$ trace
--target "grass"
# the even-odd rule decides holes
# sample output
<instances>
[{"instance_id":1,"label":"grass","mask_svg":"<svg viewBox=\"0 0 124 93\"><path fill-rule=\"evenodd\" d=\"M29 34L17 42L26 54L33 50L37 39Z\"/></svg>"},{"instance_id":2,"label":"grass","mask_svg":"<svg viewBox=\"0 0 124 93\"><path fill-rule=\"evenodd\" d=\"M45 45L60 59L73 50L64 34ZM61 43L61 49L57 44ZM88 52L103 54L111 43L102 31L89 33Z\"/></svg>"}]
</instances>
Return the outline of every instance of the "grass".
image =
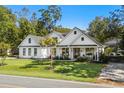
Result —
<instances>
[{"instance_id":1,"label":"grass","mask_svg":"<svg viewBox=\"0 0 124 93\"><path fill-rule=\"evenodd\" d=\"M58 61L53 63L54 67L59 66L64 66L73 65L74 69L71 71L67 73L57 73L52 70L49 70L48 67L50 66L50 62L48 61L41 63L43 64L38 63L38 61L30 59L8 59L4 62L8 65L0 66L0 74L16 75L21 76L27 76L38 77L47 78L58 79L71 80L87 82L96 82L96 80L101 70L104 66L103 64L88 63L84 62L86 63L74 62L60 62ZM80 72L82 70L87 72L87 77L80 77L78 76L78 72Z\"/></svg>"}]
</instances>

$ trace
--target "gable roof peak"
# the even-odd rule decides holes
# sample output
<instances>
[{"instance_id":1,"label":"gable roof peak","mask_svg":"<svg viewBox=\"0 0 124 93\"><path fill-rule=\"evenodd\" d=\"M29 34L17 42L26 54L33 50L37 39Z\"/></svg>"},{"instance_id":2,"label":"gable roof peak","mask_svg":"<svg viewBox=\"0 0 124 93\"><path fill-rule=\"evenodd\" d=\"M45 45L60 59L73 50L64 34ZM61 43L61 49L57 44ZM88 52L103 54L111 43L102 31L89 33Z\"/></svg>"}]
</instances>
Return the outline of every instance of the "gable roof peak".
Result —
<instances>
[{"instance_id":1,"label":"gable roof peak","mask_svg":"<svg viewBox=\"0 0 124 93\"><path fill-rule=\"evenodd\" d=\"M101 46L103 45L92 37L87 34L85 30L82 30L76 27L74 27L73 30L77 30L81 32L85 35L92 40L97 44Z\"/></svg>"},{"instance_id":2,"label":"gable roof peak","mask_svg":"<svg viewBox=\"0 0 124 93\"><path fill-rule=\"evenodd\" d=\"M87 31L79 29L78 27L74 27L73 30L77 30L83 33L87 33L85 32Z\"/></svg>"},{"instance_id":3,"label":"gable roof peak","mask_svg":"<svg viewBox=\"0 0 124 93\"><path fill-rule=\"evenodd\" d=\"M74 27L73 30L78 30L80 28Z\"/></svg>"}]
</instances>

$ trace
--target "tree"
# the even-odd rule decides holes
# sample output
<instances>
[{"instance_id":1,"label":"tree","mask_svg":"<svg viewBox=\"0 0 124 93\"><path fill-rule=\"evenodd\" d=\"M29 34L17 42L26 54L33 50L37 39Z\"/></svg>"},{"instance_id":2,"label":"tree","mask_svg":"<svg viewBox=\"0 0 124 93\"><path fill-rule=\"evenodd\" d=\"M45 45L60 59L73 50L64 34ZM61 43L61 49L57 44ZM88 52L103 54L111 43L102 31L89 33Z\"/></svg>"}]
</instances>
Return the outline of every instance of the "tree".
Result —
<instances>
[{"instance_id":1,"label":"tree","mask_svg":"<svg viewBox=\"0 0 124 93\"><path fill-rule=\"evenodd\" d=\"M43 22L38 20L36 27L36 29L35 30L37 35L44 36L48 34L48 30L44 27Z\"/></svg>"},{"instance_id":2,"label":"tree","mask_svg":"<svg viewBox=\"0 0 124 93\"><path fill-rule=\"evenodd\" d=\"M109 20L110 20L109 24L108 25L108 30L111 37L114 37L119 38L122 28L122 26L121 19L120 19L118 14L119 10L115 10L114 12L110 12Z\"/></svg>"},{"instance_id":3,"label":"tree","mask_svg":"<svg viewBox=\"0 0 124 93\"><path fill-rule=\"evenodd\" d=\"M27 35L31 34L35 34L35 30L33 26L30 21L29 21L25 18L20 18L19 21L19 27L20 31L19 35L22 41Z\"/></svg>"},{"instance_id":4,"label":"tree","mask_svg":"<svg viewBox=\"0 0 124 93\"><path fill-rule=\"evenodd\" d=\"M48 9L40 9L39 11L41 14L41 18L40 16L39 21L43 23L44 27L49 31L53 30L55 25L56 25L57 21L59 21L60 20L62 15L61 14L61 8L55 5L50 5L52 6L48 6Z\"/></svg>"},{"instance_id":5,"label":"tree","mask_svg":"<svg viewBox=\"0 0 124 93\"><path fill-rule=\"evenodd\" d=\"M34 13L33 12L32 17L30 21L29 18L30 20L29 16L30 12L28 8L25 7L23 8L19 11L16 12L16 13L18 20L17 21L19 29L19 33L20 43L27 35L32 34L36 34L35 31L35 24L34 26L35 19L33 18L37 15Z\"/></svg>"},{"instance_id":6,"label":"tree","mask_svg":"<svg viewBox=\"0 0 124 93\"><path fill-rule=\"evenodd\" d=\"M0 52L1 60L0 65L4 65L5 60L7 56L7 51L10 47L10 45L3 42L1 42L0 45Z\"/></svg>"},{"instance_id":7,"label":"tree","mask_svg":"<svg viewBox=\"0 0 124 93\"><path fill-rule=\"evenodd\" d=\"M63 27L60 25L61 26L57 26L53 29L56 31L62 33L68 33L71 29Z\"/></svg>"},{"instance_id":8,"label":"tree","mask_svg":"<svg viewBox=\"0 0 124 93\"><path fill-rule=\"evenodd\" d=\"M19 11L14 12L16 13L18 18L24 18L28 19L30 12L28 8L26 7L24 7Z\"/></svg>"},{"instance_id":9,"label":"tree","mask_svg":"<svg viewBox=\"0 0 124 93\"><path fill-rule=\"evenodd\" d=\"M102 43L106 42L105 41L108 37L108 31L107 33L108 25L110 20L108 18L102 17L96 17L90 24L88 28L89 32L89 33L92 37L97 38L95 39Z\"/></svg>"},{"instance_id":10,"label":"tree","mask_svg":"<svg viewBox=\"0 0 124 93\"><path fill-rule=\"evenodd\" d=\"M48 47L55 46L57 42L54 38L50 37L45 37L47 38L41 39L40 44L41 46ZM53 52L51 48L50 51L51 55L50 53L51 65L52 69L53 67L52 63L53 64L52 56Z\"/></svg>"},{"instance_id":11,"label":"tree","mask_svg":"<svg viewBox=\"0 0 124 93\"><path fill-rule=\"evenodd\" d=\"M122 37L120 43L120 47L123 51L124 49L124 33L120 36Z\"/></svg>"},{"instance_id":12,"label":"tree","mask_svg":"<svg viewBox=\"0 0 124 93\"><path fill-rule=\"evenodd\" d=\"M5 42L11 45L12 49L13 48L17 47L18 31L16 24L16 19L17 21L16 16L16 15L12 13L13 12L9 9L3 6L0 6L0 42Z\"/></svg>"},{"instance_id":13,"label":"tree","mask_svg":"<svg viewBox=\"0 0 124 93\"><path fill-rule=\"evenodd\" d=\"M45 38L40 41L40 45L43 46L47 47L52 46L56 44L56 40L55 39L50 37L47 37Z\"/></svg>"},{"instance_id":14,"label":"tree","mask_svg":"<svg viewBox=\"0 0 124 93\"><path fill-rule=\"evenodd\" d=\"M112 19L112 23L110 24L111 28L110 32L111 30L112 34L111 32L112 37L113 35L117 37L117 38L121 38L120 47L122 49L124 49L124 6L121 6L121 9L117 9L109 13L111 14L110 17ZM118 45L117 44L117 46L118 46Z\"/></svg>"}]
</instances>

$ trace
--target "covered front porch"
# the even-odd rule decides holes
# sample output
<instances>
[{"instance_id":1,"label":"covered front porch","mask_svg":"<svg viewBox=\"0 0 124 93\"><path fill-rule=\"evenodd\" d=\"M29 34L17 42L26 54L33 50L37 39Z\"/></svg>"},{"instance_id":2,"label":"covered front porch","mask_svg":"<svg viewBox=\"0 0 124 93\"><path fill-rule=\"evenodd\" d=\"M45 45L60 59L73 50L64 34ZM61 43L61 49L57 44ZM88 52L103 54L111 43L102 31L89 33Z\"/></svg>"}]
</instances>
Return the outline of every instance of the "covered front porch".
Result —
<instances>
[{"instance_id":1,"label":"covered front porch","mask_svg":"<svg viewBox=\"0 0 124 93\"><path fill-rule=\"evenodd\" d=\"M55 56L64 58L68 58L72 60L77 58L80 57L84 57L85 56L91 59L96 60L98 61L99 59L99 54L102 50L102 48L95 46L71 46L67 47L56 47L56 51L54 48L55 53L54 51Z\"/></svg>"}]
</instances>

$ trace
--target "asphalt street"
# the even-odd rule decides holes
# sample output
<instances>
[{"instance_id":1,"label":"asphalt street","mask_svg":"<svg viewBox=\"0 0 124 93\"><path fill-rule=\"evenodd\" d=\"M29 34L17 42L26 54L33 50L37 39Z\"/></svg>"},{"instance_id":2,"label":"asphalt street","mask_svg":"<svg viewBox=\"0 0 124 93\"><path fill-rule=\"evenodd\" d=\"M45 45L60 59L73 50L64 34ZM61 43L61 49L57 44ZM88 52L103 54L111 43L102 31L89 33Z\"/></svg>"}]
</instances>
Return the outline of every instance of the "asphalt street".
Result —
<instances>
[{"instance_id":1,"label":"asphalt street","mask_svg":"<svg viewBox=\"0 0 124 93\"><path fill-rule=\"evenodd\" d=\"M62 80L50 79L40 78L30 77L18 76L4 75L0 75L0 88L107 88L112 87L114 86L99 84L94 83L80 82L72 81Z\"/></svg>"}]
</instances>

